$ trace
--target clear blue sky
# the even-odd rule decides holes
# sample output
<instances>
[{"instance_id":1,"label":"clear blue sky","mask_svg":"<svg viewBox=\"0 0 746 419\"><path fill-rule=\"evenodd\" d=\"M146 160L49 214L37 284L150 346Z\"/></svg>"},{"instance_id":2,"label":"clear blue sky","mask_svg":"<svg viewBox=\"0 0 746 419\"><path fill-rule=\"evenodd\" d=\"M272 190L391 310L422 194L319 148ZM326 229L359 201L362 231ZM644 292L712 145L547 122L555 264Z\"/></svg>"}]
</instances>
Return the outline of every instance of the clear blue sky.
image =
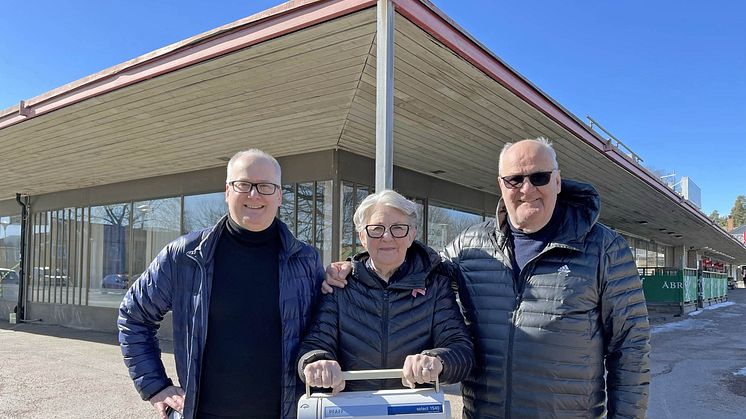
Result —
<instances>
[{"instance_id":1,"label":"clear blue sky","mask_svg":"<svg viewBox=\"0 0 746 419\"><path fill-rule=\"evenodd\" d=\"M737 194L746 195L746 2L717 0L684 2L677 0L640 1L581 0L566 2L550 0L498 1L434 0L435 4L501 58L581 119L589 114L642 157L646 166L665 172L688 176L701 187L703 210L708 214L715 208L722 214L729 213ZM273 6L281 1L111 0L107 1L40 0L4 7L0 15L0 109L151 51Z\"/></svg>"}]
</instances>

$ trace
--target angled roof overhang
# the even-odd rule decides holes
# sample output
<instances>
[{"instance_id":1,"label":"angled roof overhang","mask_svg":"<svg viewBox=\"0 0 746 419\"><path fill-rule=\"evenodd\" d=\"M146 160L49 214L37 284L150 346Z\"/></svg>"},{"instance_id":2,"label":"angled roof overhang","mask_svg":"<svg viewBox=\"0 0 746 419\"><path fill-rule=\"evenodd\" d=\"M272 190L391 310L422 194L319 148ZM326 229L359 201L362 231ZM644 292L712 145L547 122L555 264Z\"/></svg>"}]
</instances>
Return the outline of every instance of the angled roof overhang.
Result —
<instances>
[{"instance_id":1,"label":"angled roof overhang","mask_svg":"<svg viewBox=\"0 0 746 419\"><path fill-rule=\"evenodd\" d=\"M0 112L0 139L6 160L14 163L0 168L0 199L12 198L16 192L34 195L221 166L237 150L257 146L277 156L332 149L346 150L369 157L375 156L375 0L309 0L289 2L258 14L161 49L64 86ZM418 0L395 0L394 119L394 164L474 188L496 194L497 156L505 142L545 135L554 142L563 176L592 182L602 195L602 221L615 228L669 244L710 249L737 263L746 264L746 248L717 226L700 211L487 50L429 2Z\"/></svg>"}]
</instances>

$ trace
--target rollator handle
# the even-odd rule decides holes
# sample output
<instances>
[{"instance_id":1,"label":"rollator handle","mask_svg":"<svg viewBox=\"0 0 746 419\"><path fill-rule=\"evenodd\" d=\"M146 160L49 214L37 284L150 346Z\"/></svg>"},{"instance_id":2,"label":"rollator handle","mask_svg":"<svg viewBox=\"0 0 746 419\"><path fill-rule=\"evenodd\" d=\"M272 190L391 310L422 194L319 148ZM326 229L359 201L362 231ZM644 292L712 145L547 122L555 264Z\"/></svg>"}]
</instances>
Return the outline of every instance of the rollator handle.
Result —
<instances>
[{"instance_id":1,"label":"rollator handle","mask_svg":"<svg viewBox=\"0 0 746 419\"><path fill-rule=\"evenodd\" d=\"M342 377L347 381L383 379L394 379L403 377L403 369L377 369L371 370L349 371L342 371ZM434 383L436 392L440 392L439 377L436 377ZM306 396L310 398L310 386L306 381Z\"/></svg>"}]
</instances>

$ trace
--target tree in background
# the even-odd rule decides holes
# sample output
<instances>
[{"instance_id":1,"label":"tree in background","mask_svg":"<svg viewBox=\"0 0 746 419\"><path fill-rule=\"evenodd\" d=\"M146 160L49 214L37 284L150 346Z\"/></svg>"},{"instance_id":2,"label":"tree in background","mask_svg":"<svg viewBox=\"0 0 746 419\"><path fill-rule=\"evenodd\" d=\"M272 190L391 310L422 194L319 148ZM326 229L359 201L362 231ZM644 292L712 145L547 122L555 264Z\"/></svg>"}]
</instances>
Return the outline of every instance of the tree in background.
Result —
<instances>
[{"instance_id":1,"label":"tree in background","mask_svg":"<svg viewBox=\"0 0 746 419\"><path fill-rule=\"evenodd\" d=\"M725 216L720 216L719 212L717 210L713 210L709 216L710 219L714 221L719 225L724 228L726 228L727 222L727 217Z\"/></svg>"},{"instance_id":2,"label":"tree in background","mask_svg":"<svg viewBox=\"0 0 746 419\"><path fill-rule=\"evenodd\" d=\"M731 210L730 216L733 217L734 224L735 228L746 224L746 196L742 195L738 195L736 199L733 207Z\"/></svg>"}]
</instances>

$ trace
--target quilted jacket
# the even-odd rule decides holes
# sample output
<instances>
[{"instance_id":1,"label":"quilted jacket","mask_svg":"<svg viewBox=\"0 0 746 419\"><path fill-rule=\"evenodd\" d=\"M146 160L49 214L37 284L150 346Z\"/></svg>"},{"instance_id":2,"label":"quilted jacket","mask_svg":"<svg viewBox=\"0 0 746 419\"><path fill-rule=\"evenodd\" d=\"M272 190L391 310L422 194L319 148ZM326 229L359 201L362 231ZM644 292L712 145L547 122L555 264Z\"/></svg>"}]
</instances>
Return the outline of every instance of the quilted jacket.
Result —
<instances>
[{"instance_id":1,"label":"quilted jacket","mask_svg":"<svg viewBox=\"0 0 746 419\"><path fill-rule=\"evenodd\" d=\"M497 211L497 223L493 220L468 228L446 248L445 255L457 268L459 299L470 329L475 338L476 367L463 383L464 418L551 418L644 417L648 403L650 333L646 306L634 259L628 246L620 235L598 222L600 202L598 194L591 185L565 180L557 202L566 212L557 235L538 256L529 261L515 282L510 260L511 240L504 203L500 201Z\"/></svg>"},{"instance_id":2,"label":"quilted jacket","mask_svg":"<svg viewBox=\"0 0 746 419\"><path fill-rule=\"evenodd\" d=\"M171 382L167 376L160 358L160 352L156 333L165 314L171 310L173 314L174 353L179 383L186 393L183 417L192 418L194 414L201 364L206 341L213 268L213 255L221 235L225 230L226 216L212 228L187 234L168 244L127 292L119 309L118 321L120 346L131 378L144 401L149 399ZM298 345L303 332L310 320L324 274L324 269L317 251L312 247L297 240L282 221L278 221L282 246L279 271L280 291L279 305L282 323L283 389L282 418L295 418L295 407L302 388L295 371Z\"/></svg>"},{"instance_id":3,"label":"quilted jacket","mask_svg":"<svg viewBox=\"0 0 746 419\"><path fill-rule=\"evenodd\" d=\"M344 371L355 370L401 368L407 355L422 353L441 358L444 367L439 380L444 383L460 382L474 365L472 344L456 302L449 277L443 275L440 256L433 250L415 241L407 252L406 273L394 275L385 289L379 279L371 275L364 265L369 256L366 251L354 257L352 277L345 288L323 296L317 315L300 348L299 375L303 378L303 369L306 364L321 359L337 360ZM369 390L385 388L402 388L401 380L389 380L385 382L369 381L351 381L346 383L345 390Z\"/></svg>"}]
</instances>

